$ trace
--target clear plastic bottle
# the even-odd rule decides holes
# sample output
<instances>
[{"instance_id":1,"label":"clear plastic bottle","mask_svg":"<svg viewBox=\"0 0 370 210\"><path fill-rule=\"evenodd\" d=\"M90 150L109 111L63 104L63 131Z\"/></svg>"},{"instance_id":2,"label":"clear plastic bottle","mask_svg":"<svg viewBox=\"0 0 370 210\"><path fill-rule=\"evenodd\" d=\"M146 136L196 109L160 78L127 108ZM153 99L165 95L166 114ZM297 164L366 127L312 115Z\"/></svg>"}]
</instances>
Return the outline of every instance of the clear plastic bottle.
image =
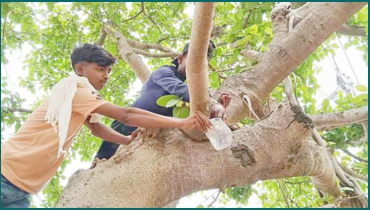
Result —
<instances>
[{"instance_id":1,"label":"clear plastic bottle","mask_svg":"<svg viewBox=\"0 0 370 210\"><path fill-rule=\"evenodd\" d=\"M209 120L213 123L213 125L212 129L211 129L206 133L205 133L208 138L213 146L216 150L221 150L231 146L233 138L233 135L231 130L230 129L224 122L221 118L214 118Z\"/></svg>"}]
</instances>

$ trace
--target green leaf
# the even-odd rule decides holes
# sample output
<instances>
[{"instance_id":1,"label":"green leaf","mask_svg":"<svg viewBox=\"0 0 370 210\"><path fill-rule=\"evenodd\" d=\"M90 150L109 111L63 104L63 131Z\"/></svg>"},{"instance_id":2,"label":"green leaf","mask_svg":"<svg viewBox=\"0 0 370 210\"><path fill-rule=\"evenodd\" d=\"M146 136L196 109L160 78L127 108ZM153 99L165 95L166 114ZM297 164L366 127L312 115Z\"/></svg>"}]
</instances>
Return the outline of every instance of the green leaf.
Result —
<instances>
[{"instance_id":1,"label":"green leaf","mask_svg":"<svg viewBox=\"0 0 370 210\"><path fill-rule=\"evenodd\" d=\"M255 34L258 33L258 26L255 24L250 27L250 32Z\"/></svg>"},{"instance_id":2,"label":"green leaf","mask_svg":"<svg viewBox=\"0 0 370 210\"><path fill-rule=\"evenodd\" d=\"M272 28L270 27L266 27L264 31L266 31L264 32L270 35L272 35Z\"/></svg>"},{"instance_id":3,"label":"green leaf","mask_svg":"<svg viewBox=\"0 0 370 210\"><path fill-rule=\"evenodd\" d=\"M210 63L213 67L217 66L217 62L213 57L210 62Z\"/></svg>"},{"instance_id":4,"label":"green leaf","mask_svg":"<svg viewBox=\"0 0 370 210\"><path fill-rule=\"evenodd\" d=\"M205 208L203 205L199 205L195 208Z\"/></svg>"},{"instance_id":5,"label":"green leaf","mask_svg":"<svg viewBox=\"0 0 370 210\"><path fill-rule=\"evenodd\" d=\"M52 11L54 7L54 3L50 2L48 2L46 3L49 11Z\"/></svg>"},{"instance_id":6,"label":"green leaf","mask_svg":"<svg viewBox=\"0 0 370 210\"><path fill-rule=\"evenodd\" d=\"M160 106L165 107L166 107L166 106L169 101L174 99L177 100L179 99L179 97L175 95L167 95L163 96L157 99L156 103Z\"/></svg>"},{"instance_id":7,"label":"green leaf","mask_svg":"<svg viewBox=\"0 0 370 210\"><path fill-rule=\"evenodd\" d=\"M182 98L178 98L180 99L172 99L168 101L165 107L168 108L176 106L176 104L180 101L181 101Z\"/></svg>"},{"instance_id":8,"label":"green leaf","mask_svg":"<svg viewBox=\"0 0 370 210\"><path fill-rule=\"evenodd\" d=\"M366 92L367 91L367 87L363 85L360 85L356 86L356 89L361 92Z\"/></svg>"},{"instance_id":9,"label":"green leaf","mask_svg":"<svg viewBox=\"0 0 370 210\"><path fill-rule=\"evenodd\" d=\"M329 99L324 99L323 103L322 104L324 110L328 110L327 109L329 105L329 101L330 103Z\"/></svg>"},{"instance_id":10,"label":"green leaf","mask_svg":"<svg viewBox=\"0 0 370 210\"><path fill-rule=\"evenodd\" d=\"M173 110L173 116L177 118L181 118L183 119L188 117L189 115L190 117L190 109L186 107L175 107Z\"/></svg>"}]
</instances>

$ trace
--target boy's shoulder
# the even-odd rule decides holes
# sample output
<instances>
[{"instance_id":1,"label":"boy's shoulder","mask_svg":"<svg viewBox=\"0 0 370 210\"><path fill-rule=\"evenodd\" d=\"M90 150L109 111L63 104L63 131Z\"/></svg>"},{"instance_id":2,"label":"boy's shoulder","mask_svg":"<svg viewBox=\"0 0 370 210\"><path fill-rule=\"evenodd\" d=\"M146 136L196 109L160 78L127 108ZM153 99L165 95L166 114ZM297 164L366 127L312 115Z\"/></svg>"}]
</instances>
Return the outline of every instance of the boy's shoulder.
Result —
<instances>
[{"instance_id":1,"label":"boy's shoulder","mask_svg":"<svg viewBox=\"0 0 370 210\"><path fill-rule=\"evenodd\" d=\"M92 98L94 99L103 100L101 95L95 90L91 90L90 88L83 84L79 83L77 85L77 90L75 96L75 97L79 98L80 97L84 100L91 100Z\"/></svg>"},{"instance_id":2,"label":"boy's shoulder","mask_svg":"<svg viewBox=\"0 0 370 210\"><path fill-rule=\"evenodd\" d=\"M174 68L176 67L170 66L164 65L166 66L162 66L152 73L153 76L160 75L175 75Z\"/></svg>"}]
</instances>

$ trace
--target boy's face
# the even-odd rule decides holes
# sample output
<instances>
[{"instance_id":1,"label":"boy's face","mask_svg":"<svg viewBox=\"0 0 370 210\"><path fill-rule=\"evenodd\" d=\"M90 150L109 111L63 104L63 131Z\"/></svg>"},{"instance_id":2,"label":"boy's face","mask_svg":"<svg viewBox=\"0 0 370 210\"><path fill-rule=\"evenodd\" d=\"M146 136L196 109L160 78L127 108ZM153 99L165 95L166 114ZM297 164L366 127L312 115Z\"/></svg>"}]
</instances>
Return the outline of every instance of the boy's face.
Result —
<instances>
[{"instance_id":1,"label":"boy's face","mask_svg":"<svg viewBox=\"0 0 370 210\"><path fill-rule=\"evenodd\" d=\"M178 66L178 70L177 68L178 73L179 73L186 78L186 62L187 54L186 54L179 56L178 61L179 65Z\"/></svg>"},{"instance_id":2,"label":"boy's face","mask_svg":"<svg viewBox=\"0 0 370 210\"><path fill-rule=\"evenodd\" d=\"M109 79L109 74L111 71L111 67L113 66L102 67L95 63L89 63L85 62L83 63L79 63L75 65L76 73L80 76L82 76L88 78L88 79L91 84L96 90L100 90L105 86Z\"/></svg>"}]
</instances>

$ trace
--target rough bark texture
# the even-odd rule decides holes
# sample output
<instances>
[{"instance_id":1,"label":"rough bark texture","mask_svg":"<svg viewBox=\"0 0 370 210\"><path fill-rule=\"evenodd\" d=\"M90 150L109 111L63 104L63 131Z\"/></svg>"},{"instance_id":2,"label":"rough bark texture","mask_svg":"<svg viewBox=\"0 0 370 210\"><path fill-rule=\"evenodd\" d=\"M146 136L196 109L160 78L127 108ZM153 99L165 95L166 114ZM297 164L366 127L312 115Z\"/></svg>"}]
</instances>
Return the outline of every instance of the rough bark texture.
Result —
<instances>
[{"instance_id":1,"label":"rough bark texture","mask_svg":"<svg viewBox=\"0 0 370 210\"><path fill-rule=\"evenodd\" d=\"M321 191L338 197L341 193L336 183L334 167L326 148L310 140L313 126L311 119L304 115L299 107L287 103L276 105L268 113L263 112L263 102L271 91L282 81L328 37L336 30L352 15L367 3L306 3L309 11L290 33L281 26L288 26L287 14L290 10L284 9L272 14L277 39L270 45L270 51L264 53L259 64L251 71L227 79L213 97L218 99L222 92L229 92L233 98L227 114L230 122L236 122L250 115L243 99L246 94L251 99L253 108L262 119L253 125L244 127L233 132L235 142L231 148L216 152L208 141L196 142L191 140L182 132L178 130L164 130L153 136L146 135L147 129L140 129L139 134L131 144L120 148L116 155L108 161L99 164L93 169L80 171L72 176L59 202L56 207L162 207L190 193L202 190L243 185L261 180L298 176L311 176L316 187Z\"/></svg>"},{"instance_id":2,"label":"rough bark texture","mask_svg":"<svg viewBox=\"0 0 370 210\"><path fill-rule=\"evenodd\" d=\"M177 130L165 130L152 137L146 136L145 129L141 129L136 139L128 146L121 148L115 156L109 160L100 164L96 168L88 170L80 170L70 180L57 207L161 207L190 193L196 191L215 188L222 188L253 183L259 180L298 176L312 175L320 177L320 186L330 190L335 183L332 178L333 170L328 158L325 148L319 146L309 140L312 122L307 118L300 123L295 120L299 114L295 109L288 104L284 104L277 107L269 117L257 124L234 131L234 147L220 151L215 151L209 142L195 142L190 140L181 132ZM336 195L338 191L328 190L331 194Z\"/></svg>"},{"instance_id":3,"label":"rough bark texture","mask_svg":"<svg viewBox=\"0 0 370 210\"><path fill-rule=\"evenodd\" d=\"M337 113L327 113L323 114L311 115L310 118L315 122L315 126L316 128L321 130L325 130L329 128L334 128L348 124L353 123L358 123L367 120L368 116L368 107L366 106L367 107L363 107L343 112Z\"/></svg>"},{"instance_id":4,"label":"rough bark texture","mask_svg":"<svg viewBox=\"0 0 370 210\"><path fill-rule=\"evenodd\" d=\"M127 40L123 35L123 34L114 30L111 26L107 24L104 29L107 33L112 34L117 40L117 46L121 56L132 68L136 74L137 76L141 81L143 83L148 79L151 73L148 68L142 60L141 57L134 53L134 52L132 48L127 41Z\"/></svg>"},{"instance_id":5,"label":"rough bark texture","mask_svg":"<svg viewBox=\"0 0 370 210\"><path fill-rule=\"evenodd\" d=\"M209 103L208 85L209 85L208 79L207 64L208 66L207 57L207 50L209 45L209 41L211 33L214 13L215 3L209 2L205 3L197 3L195 7L194 20L192 28L190 41L189 50L187 54L186 69L186 74L188 82L189 91L190 97L190 102L191 114L198 110L208 115L207 110Z\"/></svg>"}]
</instances>

